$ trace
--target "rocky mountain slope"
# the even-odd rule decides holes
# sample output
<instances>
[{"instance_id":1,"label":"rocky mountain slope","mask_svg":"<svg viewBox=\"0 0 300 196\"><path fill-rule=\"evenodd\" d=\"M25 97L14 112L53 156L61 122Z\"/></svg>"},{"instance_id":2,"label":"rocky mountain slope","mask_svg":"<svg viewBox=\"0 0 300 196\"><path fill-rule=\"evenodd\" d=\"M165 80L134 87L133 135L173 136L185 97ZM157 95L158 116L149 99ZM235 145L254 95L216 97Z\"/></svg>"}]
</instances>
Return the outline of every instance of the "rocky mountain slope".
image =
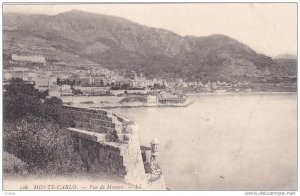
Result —
<instances>
[{"instance_id":1,"label":"rocky mountain slope","mask_svg":"<svg viewBox=\"0 0 300 196\"><path fill-rule=\"evenodd\" d=\"M47 15L26 15L10 13L4 14L3 21L4 53L41 54L47 57L65 61L68 65L81 66L95 65L105 67L109 69L124 69L129 71L133 70L144 73L148 76L179 77L194 79L204 78L217 79L230 79L234 77L258 77L267 75L280 76L288 74L296 74L294 69L284 68L281 64L262 54L258 54L252 49L236 40L224 35L213 35L205 37L186 36L182 37L168 30L153 28L141 25L122 18L73 10L55 15L51 16Z\"/></svg>"},{"instance_id":2,"label":"rocky mountain slope","mask_svg":"<svg viewBox=\"0 0 300 196\"><path fill-rule=\"evenodd\" d=\"M296 76L297 74L297 56L289 54L283 54L279 55L274 58L273 57L273 61L279 65L279 69L284 73L287 75L292 76Z\"/></svg>"}]
</instances>

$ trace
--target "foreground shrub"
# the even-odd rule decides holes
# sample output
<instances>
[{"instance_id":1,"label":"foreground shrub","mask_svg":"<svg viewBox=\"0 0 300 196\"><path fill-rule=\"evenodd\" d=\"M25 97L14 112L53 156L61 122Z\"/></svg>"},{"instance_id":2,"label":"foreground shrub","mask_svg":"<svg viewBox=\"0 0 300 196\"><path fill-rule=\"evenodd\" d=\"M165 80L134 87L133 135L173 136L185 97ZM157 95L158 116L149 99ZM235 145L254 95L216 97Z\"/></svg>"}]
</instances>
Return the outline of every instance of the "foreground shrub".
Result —
<instances>
[{"instance_id":1,"label":"foreground shrub","mask_svg":"<svg viewBox=\"0 0 300 196\"><path fill-rule=\"evenodd\" d=\"M28 171L31 173L44 173L56 175L56 174L79 173L85 171L84 166L79 155L74 150L73 140L70 134L65 129L61 129L59 125L49 122L42 118L31 116L11 122L6 122L3 130L4 146L4 150L16 156L28 165Z\"/></svg>"},{"instance_id":2,"label":"foreground shrub","mask_svg":"<svg viewBox=\"0 0 300 196\"><path fill-rule=\"evenodd\" d=\"M62 101L58 98L54 97L50 98L46 98L47 94L47 91L41 93L39 90L35 89L33 84L28 83L20 79L13 79L9 83L4 86L3 100L4 120L7 121L12 121L24 118L24 117L31 116L41 117L45 119L50 121L54 120L56 123L61 124L60 120L62 115Z\"/></svg>"},{"instance_id":3,"label":"foreground shrub","mask_svg":"<svg viewBox=\"0 0 300 196\"><path fill-rule=\"evenodd\" d=\"M27 167L25 163L24 162L13 155L6 152L3 152L3 173L7 175L26 175L27 173Z\"/></svg>"}]
</instances>

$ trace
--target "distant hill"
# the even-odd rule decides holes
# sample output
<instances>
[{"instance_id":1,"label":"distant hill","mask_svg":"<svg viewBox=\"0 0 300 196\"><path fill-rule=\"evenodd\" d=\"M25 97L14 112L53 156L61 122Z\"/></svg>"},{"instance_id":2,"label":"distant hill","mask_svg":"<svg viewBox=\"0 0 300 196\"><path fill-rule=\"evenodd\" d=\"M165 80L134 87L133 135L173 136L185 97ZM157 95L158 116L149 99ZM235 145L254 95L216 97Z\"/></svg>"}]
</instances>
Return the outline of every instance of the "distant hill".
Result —
<instances>
[{"instance_id":1,"label":"distant hill","mask_svg":"<svg viewBox=\"0 0 300 196\"><path fill-rule=\"evenodd\" d=\"M297 56L292 54L281 54L277 56L272 59L295 59L293 60L297 59Z\"/></svg>"},{"instance_id":2,"label":"distant hill","mask_svg":"<svg viewBox=\"0 0 300 196\"><path fill-rule=\"evenodd\" d=\"M278 64L280 68L278 69L283 70L283 72L290 76L297 76L297 57L296 55L286 54L281 54L275 57L274 58L274 62Z\"/></svg>"},{"instance_id":3,"label":"distant hill","mask_svg":"<svg viewBox=\"0 0 300 196\"><path fill-rule=\"evenodd\" d=\"M273 59L262 54L258 54L253 50L247 46L227 36L218 34L205 37L186 36L182 37L170 31L162 29L147 27L119 17L91 13L75 10L51 16L47 15L25 15L9 13L4 14L3 19L3 25L4 51L7 53L27 53L42 54L49 58L57 58L68 63L70 65L79 66L93 64L111 69L124 69L129 71L133 70L144 73L148 76L160 76L165 78L172 77L181 77L193 80L206 78L213 79L230 79L236 77L258 77L268 75L273 76L277 76L289 74L296 74L295 70L289 69L288 74L284 67Z\"/></svg>"}]
</instances>

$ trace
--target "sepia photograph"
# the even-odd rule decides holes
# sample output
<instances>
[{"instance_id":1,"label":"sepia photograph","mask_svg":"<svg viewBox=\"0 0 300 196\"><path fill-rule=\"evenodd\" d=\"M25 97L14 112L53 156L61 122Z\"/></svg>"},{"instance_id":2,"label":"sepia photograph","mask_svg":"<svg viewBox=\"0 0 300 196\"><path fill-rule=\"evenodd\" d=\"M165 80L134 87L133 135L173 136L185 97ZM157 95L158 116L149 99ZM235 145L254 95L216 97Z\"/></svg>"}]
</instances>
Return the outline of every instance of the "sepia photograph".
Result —
<instances>
[{"instance_id":1,"label":"sepia photograph","mask_svg":"<svg viewBox=\"0 0 300 196\"><path fill-rule=\"evenodd\" d=\"M15 3L3 2L2 7L2 138L2 191L122 191L135 190L200 191L244 191L246 195L262 195L258 191L279 191L287 195L294 195L298 188L297 78L298 20L296 2L266 3L243 2L193 3L132 3L82 3Z\"/></svg>"}]
</instances>

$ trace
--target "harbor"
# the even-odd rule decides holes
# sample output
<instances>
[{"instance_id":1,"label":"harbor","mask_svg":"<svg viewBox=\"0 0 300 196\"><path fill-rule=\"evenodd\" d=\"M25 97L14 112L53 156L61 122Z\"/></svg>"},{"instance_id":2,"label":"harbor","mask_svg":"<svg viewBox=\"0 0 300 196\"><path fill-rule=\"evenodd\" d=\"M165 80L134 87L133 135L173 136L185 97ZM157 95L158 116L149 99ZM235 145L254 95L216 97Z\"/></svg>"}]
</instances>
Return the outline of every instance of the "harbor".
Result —
<instances>
[{"instance_id":1,"label":"harbor","mask_svg":"<svg viewBox=\"0 0 300 196\"><path fill-rule=\"evenodd\" d=\"M144 94L146 95L138 94L124 94L121 96L62 96L61 98L64 103L70 105L83 107L106 108L122 108L145 107L186 107L193 103L193 100L189 98L185 95L180 96L167 93L157 93L155 94Z\"/></svg>"}]
</instances>

